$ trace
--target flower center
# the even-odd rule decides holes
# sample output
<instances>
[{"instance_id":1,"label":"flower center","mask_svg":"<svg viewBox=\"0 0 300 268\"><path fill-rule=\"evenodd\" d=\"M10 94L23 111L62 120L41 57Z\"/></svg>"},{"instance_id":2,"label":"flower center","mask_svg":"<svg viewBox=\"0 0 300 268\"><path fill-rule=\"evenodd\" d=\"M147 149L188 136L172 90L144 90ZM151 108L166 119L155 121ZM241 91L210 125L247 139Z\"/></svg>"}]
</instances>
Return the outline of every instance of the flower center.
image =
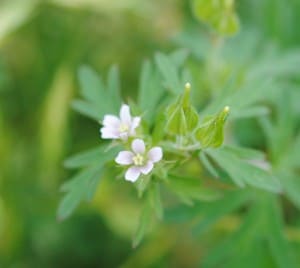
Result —
<instances>
[{"instance_id":1,"label":"flower center","mask_svg":"<svg viewBox=\"0 0 300 268\"><path fill-rule=\"evenodd\" d=\"M121 123L120 128L119 126L119 130L121 133L128 132L129 128L127 124Z\"/></svg>"},{"instance_id":2,"label":"flower center","mask_svg":"<svg viewBox=\"0 0 300 268\"><path fill-rule=\"evenodd\" d=\"M132 158L134 165L139 166L145 165L144 164L144 158L141 154L137 154Z\"/></svg>"}]
</instances>

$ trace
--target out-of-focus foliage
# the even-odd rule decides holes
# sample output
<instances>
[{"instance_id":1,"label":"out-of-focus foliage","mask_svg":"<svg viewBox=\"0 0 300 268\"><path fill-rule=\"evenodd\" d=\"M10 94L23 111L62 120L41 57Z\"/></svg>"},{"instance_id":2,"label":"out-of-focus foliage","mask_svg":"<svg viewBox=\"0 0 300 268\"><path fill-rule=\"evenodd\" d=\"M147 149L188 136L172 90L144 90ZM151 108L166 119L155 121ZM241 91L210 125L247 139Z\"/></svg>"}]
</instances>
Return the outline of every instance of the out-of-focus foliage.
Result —
<instances>
[{"instance_id":1,"label":"out-of-focus foliage","mask_svg":"<svg viewBox=\"0 0 300 268\"><path fill-rule=\"evenodd\" d=\"M239 28L239 21L238 17L235 12L234 8L235 0L193 0L193 10L198 19L207 23L215 30L222 35L232 35L238 32Z\"/></svg>"},{"instance_id":2,"label":"out-of-focus foliage","mask_svg":"<svg viewBox=\"0 0 300 268\"><path fill-rule=\"evenodd\" d=\"M129 267L298 267L300 253L299 210L300 206L299 143L300 112L299 97L300 30L297 26L300 13L300 1L266 0L234 1L234 9L224 12L219 8L213 15L202 8L192 11L194 1L110 1L78 0L22 1L9 0L0 2L0 267ZM162 188L153 183L150 190L139 200L134 188L119 177L119 170L111 167L111 162L99 167L96 163L114 158L108 154L100 154L107 148L100 144L97 122L72 112L70 106L93 119L101 120L103 114L117 110L120 102L115 92L120 89L124 101L132 103L132 109L144 113L145 127L152 131L154 143L161 140L164 123L160 115L166 102L173 102L187 80L192 83L191 102L201 114L203 123L209 115L216 114L226 106L231 106L224 131L224 143L228 145L219 149L209 148L197 155L201 160L176 165L176 174L159 171L166 182ZM56 211L63 194L58 191L61 183L66 194L62 204L69 209L60 209L59 218L65 218L73 211L73 215L63 222L56 220ZM211 27L205 27L192 17L195 13ZM236 32L235 38L219 37L218 32L226 36ZM141 244L133 250L130 244L135 233L134 245ZM198 1L199 5L208 5L214 1ZM83 168L79 175L75 175L73 168ZM97 146L82 154L76 154L81 150ZM62 164L65 158L75 153L74 157L68 158L64 163L68 170ZM239 33L236 27L239 16ZM113 111L106 110L115 105ZM75 178L70 181L63 178ZM91 173L90 180L85 180Z\"/></svg>"}]
</instances>

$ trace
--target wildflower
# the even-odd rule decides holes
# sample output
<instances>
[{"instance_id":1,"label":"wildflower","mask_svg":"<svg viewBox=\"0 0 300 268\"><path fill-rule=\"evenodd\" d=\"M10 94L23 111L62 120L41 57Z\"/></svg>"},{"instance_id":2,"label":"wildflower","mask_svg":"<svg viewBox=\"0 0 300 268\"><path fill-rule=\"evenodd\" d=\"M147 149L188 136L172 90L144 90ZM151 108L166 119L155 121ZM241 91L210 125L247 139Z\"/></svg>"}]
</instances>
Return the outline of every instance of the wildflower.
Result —
<instances>
[{"instance_id":1,"label":"wildflower","mask_svg":"<svg viewBox=\"0 0 300 268\"><path fill-rule=\"evenodd\" d=\"M123 151L119 152L119 153L115 159L116 163L123 165L131 165L126 172L125 177L127 181L135 182L137 180L141 173L147 175L153 169L154 163L159 162L162 158L163 153L161 147L154 147L147 151L146 150L144 141L140 139L134 139L131 145L132 151Z\"/></svg>"},{"instance_id":2,"label":"wildflower","mask_svg":"<svg viewBox=\"0 0 300 268\"><path fill-rule=\"evenodd\" d=\"M128 105L124 104L121 106L120 113L120 118L114 115L105 115L104 118L103 122L103 126L100 130L102 139L121 139L126 141L130 136L135 136L135 129L139 126L140 122L140 117L132 117L130 113L130 108Z\"/></svg>"}]
</instances>

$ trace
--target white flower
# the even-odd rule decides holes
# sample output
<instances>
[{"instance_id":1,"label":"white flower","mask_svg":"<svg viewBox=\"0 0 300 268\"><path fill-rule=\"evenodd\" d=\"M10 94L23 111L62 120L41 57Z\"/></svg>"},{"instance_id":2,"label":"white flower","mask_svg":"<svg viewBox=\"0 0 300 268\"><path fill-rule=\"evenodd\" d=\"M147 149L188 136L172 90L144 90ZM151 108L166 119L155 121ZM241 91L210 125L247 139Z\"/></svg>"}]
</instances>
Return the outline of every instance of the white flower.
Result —
<instances>
[{"instance_id":1,"label":"white flower","mask_svg":"<svg viewBox=\"0 0 300 268\"><path fill-rule=\"evenodd\" d=\"M144 141L140 139L134 139L131 145L133 151L123 151L119 152L119 153L115 159L116 163L123 165L132 165L128 169L125 175L125 179L128 181L134 182L137 180L141 173L146 175L153 169L154 163L159 162L162 158L163 153L161 147L155 147L151 148L148 152L146 151Z\"/></svg>"},{"instance_id":2,"label":"white flower","mask_svg":"<svg viewBox=\"0 0 300 268\"><path fill-rule=\"evenodd\" d=\"M120 112L120 118L114 115L105 115L104 118L103 122L103 126L100 130L101 134L102 139L118 139L127 140L129 136L135 136L135 129L139 126L140 122L140 117L132 117L130 113L130 107L127 105L123 104L121 107Z\"/></svg>"}]
</instances>

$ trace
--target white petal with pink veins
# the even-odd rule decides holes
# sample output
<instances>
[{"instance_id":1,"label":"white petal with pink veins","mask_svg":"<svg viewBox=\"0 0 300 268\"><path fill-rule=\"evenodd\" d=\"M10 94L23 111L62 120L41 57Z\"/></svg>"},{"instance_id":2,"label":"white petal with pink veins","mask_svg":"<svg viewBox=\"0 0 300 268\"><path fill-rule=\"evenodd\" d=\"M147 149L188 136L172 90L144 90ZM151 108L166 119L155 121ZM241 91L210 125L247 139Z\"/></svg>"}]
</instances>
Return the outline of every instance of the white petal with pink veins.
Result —
<instances>
[{"instance_id":1,"label":"white petal with pink veins","mask_svg":"<svg viewBox=\"0 0 300 268\"><path fill-rule=\"evenodd\" d=\"M115 159L116 163L117 163L121 165L128 165L133 163L132 157L133 159L134 155L132 152L128 151L122 151L120 152L119 153Z\"/></svg>"},{"instance_id":2,"label":"white petal with pink veins","mask_svg":"<svg viewBox=\"0 0 300 268\"><path fill-rule=\"evenodd\" d=\"M161 147L153 147L153 148L149 150L148 155L149 160L150 160L154 163L155 163L161 160L163 155Z\"/></svg>"},{"instance_id":3,"label":"white petal with pink veins","mask_svg":"<svg viewBox=\"0 0 300 268\"><path fill-rule=\"evenodd\" d=\"M111 115L105 115L103 121L103 125L106 126L117 128L119 128L121 122L119 118L117 116Z\"/></svg>"},{"instance_id":4,"label":"white petal with pink veins","mask_svg":"<svg viewBox=\"0 0 300 268\"><path fill-rule=\"evenodd\" d=\"M138 178L141 172L139 168L135 166L133 166L129 168L125 174L125 179L128 181L135 182Z\"/></svg>"},{"instance_id":5,"label":"white petal with pink veins","mask_svg":"<svg viewBox=\"0 0 300 268\"><path fill-rule=\"evenodd\" d=\"M149 160L145 166L140 167L140 171L144 174L146 175L147 174L153 169L153 163L150 161Z\"/></svg>"},{"instance_id":6,"label":"white petal with pink veins","mask_svg":"<svg viewBox=\"0 0 300 268\"><path fill-rule=\"evenodd\" d=\"M145 151L145 145L143 140L139 139L135 139L132 143L132 148L133 152L135 152L137 154L143 154Z\"/></svg>"},{"instance_id":7,"label":"white petal with pink veins","mask_svg":"<svg viewBox=\"0 0 300 268\"><path fill-rule=\"evenodd\" d=\"M101 133L101 137L104 139L114 139L119 138L119 134L117 130L113 128L107 127L103 127L103 129L102 127L100 131Z\"/></svg>"},{"instance_id":8,"label":"white petal with pink veins","mask_svg":"<svg viewBox=\"0 0 300 268\"><path fill-rule=\"evenodd\" d=\"M130 109L128 105L124 104L123 104L120 111L120 118L122 123L129 125L131 125L131 120Z\"/></svg>"},{"instance_id":9,"label":"white petal with pink veins","mask_svg":"<svg viewBox=\"0 0 300 268\"><path fill-rule=\"evenodd\" d=\"M134 117L132 121L131 128L131 130L133 130L137 128L139 126L141 119L140 117Z\"/></svg>"}]
</instances>

